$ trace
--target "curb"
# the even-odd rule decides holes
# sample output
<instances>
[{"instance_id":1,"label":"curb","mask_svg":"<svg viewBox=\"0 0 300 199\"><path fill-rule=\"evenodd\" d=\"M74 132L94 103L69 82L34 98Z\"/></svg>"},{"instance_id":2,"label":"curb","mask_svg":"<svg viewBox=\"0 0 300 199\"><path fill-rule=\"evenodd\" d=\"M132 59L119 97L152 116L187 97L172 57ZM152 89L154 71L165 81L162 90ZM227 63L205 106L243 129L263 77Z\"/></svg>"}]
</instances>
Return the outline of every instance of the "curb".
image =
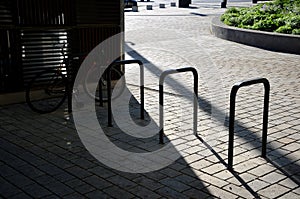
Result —
<instances>
[{"instance_id":1,"label":"curb","mask_svg":"<svg viewBox=\"0 0 300 199\"><path fill-rule=\"evenodd\" d=\"M212 34L219 38L225 39L231 41L256 47L268 50L287 53L298 54L300 55L300 36L296 35L292 35L277 33L244 29L228 26L224 24L220 21L220 16L219 16L212 19L211 24L211 30Z\"/></svg>"}]
</instances>

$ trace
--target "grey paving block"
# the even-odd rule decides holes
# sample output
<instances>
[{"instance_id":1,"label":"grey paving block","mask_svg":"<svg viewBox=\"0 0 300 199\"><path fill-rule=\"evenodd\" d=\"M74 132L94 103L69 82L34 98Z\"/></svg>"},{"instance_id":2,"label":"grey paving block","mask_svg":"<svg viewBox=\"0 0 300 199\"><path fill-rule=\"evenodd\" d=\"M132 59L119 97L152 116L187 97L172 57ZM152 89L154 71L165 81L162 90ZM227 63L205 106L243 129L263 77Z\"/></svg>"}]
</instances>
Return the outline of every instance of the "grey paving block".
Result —
<instances>
[{"instance_id":1,"label":"grey paving block","mask_svg":"<svg viewBox=\"0 0 300 199\"><path fill-rule=\"evenodd\" d=\"M76 199L78 198L79 199L84 199L87 197L85 196L75 192L72 193L67 195L62 198L71 199L77 198Z\"/></svg>"},{"instance_id":2,"label":"grey paving block","mask_svg":"<svg viewBox=\"0 0 300 199\"><path fill-rule=\"evenodd\" d=\"M129 189L128 191L133 194L137 196L137 197L144 198L150 198L153 199L162 197L156 193L155 192L148 189L144 187L140 186L136 186L136 187Z\"/></svg>"},{"instance_id":3,"label":"grey paving block","mask_svg":"<svg viewBox=\"0 0 300 199\"><path fill-rule=\"evenodd\" d=\"M164 197L169 198L190 198L182 193L180 193L168 187L164 187L159 189L158 188L157 193Z\"/></svg>"},{"instance_id":4,"label":"grey paving block","mask_svg":"<svg viewBox=\"0 0 300 199\"><path fill-rule=\"evenodd\" d=\"M34 198L41 198L52 194L49 190L45 189L46 188L36 183L32 183L34 184L31 184L27 186L22 188L24 191L25 192Z\"/></svg>"},{"instance_id":5,"label":"grey paving block","mask_svg":"<svg viewBox=\"0 0 300 199\"><path fill-rule=\"evenodd\" d=\"M9 197L9 198L14 199L29 199L33 197L23 192L19 192L21 193L18 193L15 195Z\"/></svg>"},{"instance_id":6,"label":"grey paving block","mask_svg":"<svg viewBox=\"0 0 300 199\"><path fill-rule=\"evenodd\" d=\"M111 197L109 196L103 192L99 190L95 190L97 191L88 192L90 193L85 194L85 199L86 197L92 199L96 198L107 199Z\"/></svg>"},{"instance_id":7,"label":"grey paving block","mask_svg":"<svg viewBox=\"0 0 300 199\"><path fill-rule=\"evenodd\" d=\"M77 192L78 192L83 195L83 194L87 194L88 193L96 190L97 189L93 186L89 184L85 183L81 185L72 189Z\"/></svg>"},{"instance_id":8,"label":"grey paving block","mask_svg":"<svg viewBox=\"0 0 300 199\"><path fill-rule=\"evenodd\" d=\"M172 178L177 176L181 174L180 172L170 168L165 168L159 171L159 172L167 176L172 177Z\"/></svg>"},{"instance_id":9,"label":"grey paving block","mask_svg":"<svg viewBox=\"0 0 300 199\"><path fill-rule=\"evenodd\" d=\"M11 183L17 186L18 187L24 187L28 185L34 184L34 181L28 177L24 175L20 174L14 174L16 175L6 177L6 181L7 180Z\"/></svg>"},{"instance_id":10,"label":"grey paving block","mask_svg":"<svg viewBox=\"0 0 300 199\"><path fill-rule=\"evenodd\" d=\"M22 192L19 188L12 184L6 181L5 179L1 178L0 179L0 184L1 182L0 191L1 196L5 197L7 198L21 193Z\"/></svg>"},{"instance_id":11,"label":"grey paving block","mask_svg":"<svg viewBox=\"0 0 300 199\"><path fill-rule=\"evenodd\" d=\"M118 188L120 187L114 186L113 187L107 188L103 190L103 191L111 197L118 198L123 198L125 199L130 198L134 198L134 195L123 189Z\"/></svg>"},{"instance_id":12,"label":"grey paving block","mask_svg":"<svg viewBox=\"0 0 300 199\"><path fill-rule=\"evenodd\" d=\"M84 178L89 176L92 175L92 174L84 169L77 166L73 166L73 167L68 168L68 172L75 176L79 178Z\"/></svg>"},{"instance_id":13,"label":"grey paving block","mask_svg":"<svg viewBox=\"0 0 300 199\"><path fill-rule=\"evenodd\" d=\"M125 178L119 175L120 176L113 176L109 178L107 178L107 182L108 181L115 185L122 187L124 189L129 189L134 187L138 185L136 183Z\"/></svg>"},{"instance_id":14,"label":"grey paving block","mask_svg":"<svg viewBox=\"0 0 300 199\"><path fill-rule=\"evenodd\" d=\"M65 171L66 172L63 172L53 176L55 179L61 182L66 182L76 178L76 177L70 174Z\"/></svg>"},{"instance_id":15,"label":"grey paving block","mask_svg":"<svg viewBox=\"0 0 300 199\"><path fill-rule=\"evenodd\" d=\"M299 111L298 88L300 76L297 72L299 67L299 56L295 55L268 51L215 38L210 32L210 17L221 14L225 11L219 8L219 3L194 1L194 12L200 12L208 17L197 17L190 13L190 9L176 9L152 10L150 15L142 6L137 13L125 12L126 33L125 40L136 44L128 46L132 49L131 57L145 60L146 111L158 122L158 78L162 71L175 67L191 65L199 72L199 90L198 133L218 154L226 163L228 142L228 103L229 91L233 84L241 80L261 76L267 77L271 83L270 113L268 135L268 156L272 164L268 163L260 157L262 91L261 87L249 87L239 91L237 100L234 168L251 189L260 194L262 198L292 198L300 195L298 185L289 178L300 179L298 174L299 156ZM149 196L165 198L203 198L207 197L236 198L252 198L244 189L241 182L221 165L220 161L212 151L192 135L175 135L192 127L191 122L190 99L188 90L192 84L192 76L185 74L172 76L165 84L165 89L170 93L165 95L165 120L166 140L172 140L184 157L164 169L143 174L130 174L114 170L97 161L83 146L77 133L72 119L65 120L64 106L54 113L42 115L31 112L25 103L0 107L0 154L0 173L3 182L0 187L0 197L27 196L20 188L31 186L31 182L44 188L52 193L44 198L52 198L53 194L59 197L74 198L143 198ZM106 128L107 116L106 108L96 108L99 119L108 137L119 146L135 152L154 151L162 148L157 143L157 139L135 139L127 135L117 128ZM126 72L126 79L128 86L138 99L138 77L136 68L127 67ZM139 103L135 102L129 107L134 119L139 111ZM232 5L251 6L251 2L231 2ZM279 170L284 170L288 175L283 174Z\"/></svg>"},{"instance_id":16,"label":"grey paving block","mask_svg":"<svg viewBox=\"0 0 300 199\"><path fill-rule=\"evenodd\" d=\"M190 189L188 190L183 192L183 194L190 198L199 199L211 198L212 196L204 192L197 189Z\"/></svg>"},{"instance_id":17,"label":"grey paving block","mask_svg":"<svg viewBox=\"0 0 300 199\"><path fill-rule=\"evenodd\" d=\"M273 198L283 195L289 191L289 189L278 184L276 184L269 186L262 190L258 191L259 194L266 196L270 198Z\"/></svg>"},{"instance_id":18,"label":"grey paving block","mask_svg":"<svg viewBox=\"0 0 300 199\"><path fill-rule=\"evenodd\" d=\"M272 183L276 183L283 179L287 178L286 177L285 175L274 172L273 172L269 174L268 174L265 176L261 178L260 179L266 182L274 184Z\"/></svg>"},{"instance_id":19,"label":"grey paving block","mask_svg":"<svg viewBox=\"0 0 300 199\"><path fill-rule=\"evenodd\" d=\"M163 187L163 185L159 183L158 182L143 176L142 176L140 177L139 177L133 180L133 181L139 185L143 186L151 190L152 191L156 190L162 187Z\"/></svg>"},{"instance_id":20,"label":"grey paving block","mask_svg":"<svg viewBox=\"0 0 300 199\"><path fill-rule=\"evenodd\" d=\"M22 173L22 174L31 178L35 178L39 176L44 175L45 173L37 168L37 167L27 164L28 165L25 165L18 167L18 171Z\"/></svg>"},{"instance_id":21,"label":"grey paving block","mask_svg":"<svg viewBox=\"0 0 300 199\"><path fill-rule=\"evenodd\" d=\"M114 185L104 179L97 176L90 176L82 180L85 182L89 184L98 189L103 190L103 189L111 186Z\"/></svg>"},{"instance_id":22,"label":"grey paving block","mask_svg":"<svg viewBox=\"0 0 300 199\"><path fill-rule=\"evenodd\" d=\"M54 178L54 177L47 174L34 178L34 182L35 181L40 184L45 185L50 183L53 182L57 181L58 180Z\"/></svg>"},{"instance_id":23,"label":"grey paving block","mask_svg":"<svg viewBox=\"0 0 300 199\"><path fill-rule=\"evenodd\" d=\"M299 197L299 195L292 192L288 192L290 193L287 193L282 196L280 196L280 198L285 199L298 199Z\"/></svg>"},{"instance_id":24,"label":"grey paving block","mask_svg":"<svg viewBox=\"0 0 300 199\"><path fill-rule=\"evenodd\" d=\"M182 192L190 188L189 186L173 178L166 178L160 181L159 182L164 185L175 190L179 192Z\"/></svg>"},{"instance_id":25,"label":"grey paving block","mask_svg":"<svg viewBox=\"0 0 300 199\"><path fill-rule=\"evenodd\" d=\"M100 176L104 178L107 178L115 175L117 174L113 172L106 168L102 166L98 166L88 169L88 171L96 175Z\"/></svg>"},{"instance_id":26,"label":"grey paving block","mask_svg":"<svg viewBox=\"0 0 300 199\"><path fill-rule=\"evenodd\" d=\"M18 174L17 170L16 170L9 166L5 164L1 164L3 165L0 165L0 172L1 170L0 175L3 177L5 177L13 175Z\"/></svg>"},{"instance_id":27,"label":"grey paving block","mask_svg":"<svg viewBox=\"0 0 300 199\"><path fill-rule=\"evenodd\" d=\"M61 197L65 196L66 195L70 194L74 192L70 187L58 181L54 181L52 182L51 182L45 185L45 188Z\"/></svg>"}]
</instances>

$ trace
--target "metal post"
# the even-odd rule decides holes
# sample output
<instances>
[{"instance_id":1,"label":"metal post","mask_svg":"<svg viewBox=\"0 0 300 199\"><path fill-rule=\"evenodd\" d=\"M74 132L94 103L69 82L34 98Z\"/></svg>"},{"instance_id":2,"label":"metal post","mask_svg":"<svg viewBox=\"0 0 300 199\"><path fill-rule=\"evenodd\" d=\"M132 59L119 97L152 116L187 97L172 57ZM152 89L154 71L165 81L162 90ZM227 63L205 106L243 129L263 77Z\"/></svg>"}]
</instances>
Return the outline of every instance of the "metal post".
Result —
<instances>
[{"instance_id":1,"label":"metal post","mask_svg":"<svg viewBox=\"0 0 300 199\"><path fill-rule=\"evenodd\" d=\"M227 0L223 0L221 3L221 8L226 8L227 4Z\"/></svg>"},{"instance_id":2,"label":"metal post","mask_svg":"<svg viewBox=\"0 0 300 199\"><path fill-rule=\"evenodd\" d=\"M112 127L113 126L112 123L112 118L111 103L111 70L110 70L112 66L109 66L107 72L107 91L108 107L108 127Z\"/></svg>"},{"instance_id":3,"label":"metal post","mask_svg":"<svg viewBox=\"0 0 300 199\"><path fill-rule=\"evenodd\" d=\"M99 89L98 87L99 91L99 104L102 108L103 106L103 99L102 86L101 77L98 82Z\"/></svg>"},{"instance_id":4,"label":"metal post","mask_svg":"<svg viewBox=\"0 0 300 199\"><path fill-rule=\"evenodd\" d=\"M264 104L263 121L263 127L262 144L262 157L264 158L266 157L267 139L268 122L269 104L270 86L270 85L267 79L265 82L264 80L265 93Z\"/></svg>"},{"instance_id":5,"label":"metal post","mask_svg":"<svg viewBox=\"0 0 300 199\"><path fill-rule=\"evenodd\" d=\"M164 89L163 85L165 77L170 74L186 72L192 72L194 77L194 89L193 106L194 110L193 117L193 130L195 135L197 135L197 125L198 105L198 74L196 69L191 67L185 67L187 68L173 69L167 70L162 73L159 80L159 123L160 127L159 136L159 142L160 144L164 144L163 136L164 134L164 122L163 99L163 92L164 94L163 87Z\"/></svg>"},{"instance_id":6,"label":"metal post","mask_svg":"<svg viewBox=\"0 0 300 199\"><path fill-rule=\"evenodd\" d=\"M108 68L107 70L108 74L107 88L108 106L108 126L111 127L112 125L112 119L111 100L111 68L117 65L134 64L136 63L139 64L140 68L140 98L141 102L140 115L141 119L144 120L144 68L143 63L139 60L123 60L121 61L116 61L111 64Z\"/></svg>"},{"instance_id":7,"label":"metal post","mask_svg":"<svg viewBox=\"0 0 300 199\"><path fill-rule=\"evenodd\" d=\"M236 83L232 88L230 96L230 107L229 128L229 136L228 157L228 168L229 170L233 170L233 157L234 137L235 107L236 100L236 96L237 92L241 87L248 86L255 84L263 83L265 91L264 96L264 106L263 117L262 138L262 157L266 157L267 136L268 120L269 100L270 86L269 81L265 78L256 78L258 79L254 79Z\"/></svg>"}]
</instances>

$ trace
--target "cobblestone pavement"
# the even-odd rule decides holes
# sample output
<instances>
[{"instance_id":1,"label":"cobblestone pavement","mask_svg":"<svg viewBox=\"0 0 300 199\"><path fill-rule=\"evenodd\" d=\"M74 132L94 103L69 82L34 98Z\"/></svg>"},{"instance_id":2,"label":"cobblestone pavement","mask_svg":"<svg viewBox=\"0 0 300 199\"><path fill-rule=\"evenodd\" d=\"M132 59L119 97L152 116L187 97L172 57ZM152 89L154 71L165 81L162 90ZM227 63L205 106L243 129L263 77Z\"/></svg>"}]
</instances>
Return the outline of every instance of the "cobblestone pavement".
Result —
<instances>
[{"instance_id":1,"label":"cobblestone pavement","mask_svg":"<svg viewBox=\"0 0 300 199\"><path fill-rule=\"evenodd\" d=\"M113 169L101 163L88 152L79 138L71 115L66 114L65 106L54 113L43 115L33 113L24 103L0 107L0 151L0 197L5 198L186 198L300 198L300 107L299 85L300 75L298 68L300 56L268 51L219 39L210 34L210 20L225 11L219 8L219 2L211 3L196 1L192 8L182 9L171 7L167 3L165 9L160 9L157 2L153 4L153 10L146 10L146 5L153 2L139 2L139 12L126 12L126 30L125 34L127 58L141 59L145 66L145 109L147 113L145 122L139 119L139 105L138 70L134 67L126 67L126 80L130 91L135 97L130 100L129 111L135 123L144 126L152 120L158 125L158 88L159 76L164 70L186 66L194 66L199 74L199 84L198 137L194 136L192 131L193 123L192 95L193 79L191 73L172 75L165 80L165 145L171 143L175 148L178 159L164 168L146 173L129 173ZM237 96L234 153L234 172L230 172L226 169L228 142L228 117L230 88L238 81L264 76L270 81L271 87L267 155L267 159L261 158L261 139L263 87L259 85L240 89ZM147 138L136 138L125 133L114 123L114 127L106 127L107 119L106 107L96 107L98 119L106 135L112 143L122 149L136 153L149 152L162 149L164 145L159 145L157 135ZM228 2L229 6L249 6L249 3ZM118 162L119 166L129 166Z\"/></svg>"}]
</instances>

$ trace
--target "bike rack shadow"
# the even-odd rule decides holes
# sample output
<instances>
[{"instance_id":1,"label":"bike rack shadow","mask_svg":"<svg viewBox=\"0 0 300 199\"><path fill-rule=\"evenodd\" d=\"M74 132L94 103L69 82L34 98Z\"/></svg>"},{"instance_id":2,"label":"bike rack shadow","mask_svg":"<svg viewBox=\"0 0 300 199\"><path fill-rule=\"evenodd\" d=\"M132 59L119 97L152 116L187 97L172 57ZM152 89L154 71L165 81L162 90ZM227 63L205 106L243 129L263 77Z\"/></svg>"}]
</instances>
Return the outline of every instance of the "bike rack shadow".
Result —
<instances>
[{"instance_id":1,"label":"bike rack shadow","mask_svg":"<svg viewBox=\"0 0 300 199\"><path fill-rule=\"evenodd\" d=\"M164 144L163 136L164 134L164 115L163 106L164 106L163 102L164 92L164 88L163 84L166 77L168 75L177 73L192 72L194 77L194 97L193 102L194 106L193 119L193 130L195 135L197 135L197 124L198 104L198 74L196 69L192 67L185 67L187 68L171 69L167 70L162 73L159 80L159 122L160 126L159 137L159 142L160 144Z\"/></svg>"},{"instance_id":2,"label":"bike rack shadow","mask_svg":"<svg viewBox=\"0 0 300 199\"><path fill-rule=\"evenodd\" d=\"M139 64L140 68L140 96L141 100L140 105L141 105L140 112L140 116L143 121L144 119L144 66L141 60L122 60L120 61L116 61L111 64L108 68L108 77L107 88L108 106L108 126L110 127L114 126L112 124L112 119L111 100L111 68L115 66L130 64ZM101 93L103 92L99 92L100 103L103 103Z\"/></svg>"}]
</instances>

